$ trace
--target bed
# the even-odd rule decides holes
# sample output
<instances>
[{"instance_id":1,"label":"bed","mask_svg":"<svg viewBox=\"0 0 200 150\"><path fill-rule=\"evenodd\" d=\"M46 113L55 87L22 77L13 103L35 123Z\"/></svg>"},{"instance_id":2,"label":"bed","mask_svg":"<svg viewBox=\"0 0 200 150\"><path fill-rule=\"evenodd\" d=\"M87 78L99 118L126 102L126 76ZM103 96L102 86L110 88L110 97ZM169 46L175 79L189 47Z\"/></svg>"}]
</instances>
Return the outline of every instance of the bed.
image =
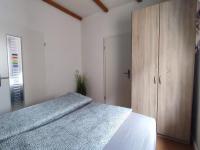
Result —
<instances>
[{"instance_id":1,"label":"bed","mask_svg":"<svg viewBox=\"0 0 200 150\"><path fill-rule=\"evenodd\" d=\"M120 107L97 103L93 102L91 98L75 93L68 93L68 94L53 100L32 106L13 112L0 115L0 150L52 150L56 149L61 150L156 150L156 124L154 119L135 113L133 113L131 109Z\"/></svg>"}]
</instances>

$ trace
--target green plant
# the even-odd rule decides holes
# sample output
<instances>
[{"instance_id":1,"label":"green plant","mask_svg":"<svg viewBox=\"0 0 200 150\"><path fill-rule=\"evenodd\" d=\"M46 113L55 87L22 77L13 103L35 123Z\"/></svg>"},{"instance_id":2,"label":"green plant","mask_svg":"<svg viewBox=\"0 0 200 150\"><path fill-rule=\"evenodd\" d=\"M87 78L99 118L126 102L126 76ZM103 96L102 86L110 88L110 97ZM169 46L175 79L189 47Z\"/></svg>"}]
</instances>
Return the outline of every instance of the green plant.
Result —
<instances>
[{"instance_id":1,"label":"green plant","mask_svg":"<svg viewBox=\"0 0 200 150\"><path fill-rule=\"evenodd\" d=\"M82 95L86 95L87 94L86 90L87 92L86 85L86 80L84 76L80 74L79 74L78 70L75 75L76 81L76 92L82 94Z\"/></svg>"}]
</instances>

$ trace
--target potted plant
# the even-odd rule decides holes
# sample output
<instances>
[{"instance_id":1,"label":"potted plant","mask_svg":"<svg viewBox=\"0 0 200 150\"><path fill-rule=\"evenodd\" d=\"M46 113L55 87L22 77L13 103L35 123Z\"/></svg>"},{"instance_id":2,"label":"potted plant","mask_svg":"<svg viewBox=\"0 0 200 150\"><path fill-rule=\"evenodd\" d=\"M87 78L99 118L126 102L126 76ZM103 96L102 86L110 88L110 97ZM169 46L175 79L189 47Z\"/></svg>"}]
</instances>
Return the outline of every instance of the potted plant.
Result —
<instances>
[{"instance_id":1,"label":"potted plant","mask_svg":"<svg viewBox=\"0 0 200 150\"><path fill-rule=\"evenodd\" d=\"M84 76L79 73L79 71L76 71L75 77L76 79L76 92L86 96L87 92L85 91L87 91L86 86L86 80Z\"/></svg>"}]
</instances>

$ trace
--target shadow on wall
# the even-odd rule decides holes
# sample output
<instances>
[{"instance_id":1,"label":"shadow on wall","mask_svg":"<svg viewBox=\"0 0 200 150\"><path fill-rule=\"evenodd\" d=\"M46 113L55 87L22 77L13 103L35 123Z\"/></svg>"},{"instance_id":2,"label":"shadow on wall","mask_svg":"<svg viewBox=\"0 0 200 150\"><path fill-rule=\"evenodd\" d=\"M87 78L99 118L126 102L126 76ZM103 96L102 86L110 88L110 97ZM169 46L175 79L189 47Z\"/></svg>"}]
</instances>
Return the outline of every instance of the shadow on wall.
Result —
<instances>
[{"instance_id":1,"label":"shadow on wall","mask_svg":"<svg viewBox=\"0 0 200 150\"><path fill-rule=\"evenodd\" d=\"M199 86L200 80L200 54L199 50L196 54L195 59L195 69L194 84L194 88L193 105L193 119L192 117L193 122L192 129L193 137L195 144L200 145L199 141L200 137L199 131L200 129L199 130L200 122L199 106L200 102L199 104L200 96L200 90Z\"/></svg>"},{"instance_id":2,"label":"shadow on wall","mask_svg":"<svg viewBox=\"0 0 200 150\"><path fill-rule=\"evenodd\" d=\"M196 27L198 31L196 37L197 44L196 49L197 50L195 58L195 68L194 85L193 103L193 113L192 122L193 120L192 127L192 132L193 136L192 137L194 141L195 146L199 149L200 147L200 30L199 26L200 20L200 11L197 14ZM199 7L200 9L200 2L198 2L198 10L200 10Z\"/></svg>"}]
</instances>

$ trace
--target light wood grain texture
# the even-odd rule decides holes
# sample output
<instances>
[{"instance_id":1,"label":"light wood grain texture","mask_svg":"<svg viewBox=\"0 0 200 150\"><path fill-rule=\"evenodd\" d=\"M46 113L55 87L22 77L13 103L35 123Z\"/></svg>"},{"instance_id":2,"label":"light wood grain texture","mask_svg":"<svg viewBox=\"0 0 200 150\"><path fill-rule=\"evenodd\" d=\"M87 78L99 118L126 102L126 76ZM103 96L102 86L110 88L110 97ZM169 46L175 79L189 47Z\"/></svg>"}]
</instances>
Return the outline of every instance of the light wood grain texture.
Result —
<instances>
[{"instance_id":1,"label":"light wood grain texture","mask_svg":"<svg viewBox=\"0 0 200 150\"><path fill-rule=\"evenodd\" d=\"M159 21L159 5L155 5L143 9L134 11L133 14L133 21L132 54L132 105L133 111L156 118L157 108L157 85L158 55Z\"/></svg>"},{"instance_id":2,"label":"light wood grain texture","mask_svg":"<svg viewBox=\"0 0 200 150\"><path fill-rule=\"evenodd\" d=\"M159 59L159 74L161 82L158 87L158 113L157 115L158 133L172 137L178 139L182 141L189 142L190 136L192 99L193 87L193 80L194 62L195 48L194 50L195 42L195 28L194 24L195 4L195 0L172 0L160 4L160 36Z\"/></svg>"},{"instance_id":3,"label":"light wood grain texture","mask_svg":"<svg viewBox=\"0 0 200 150\"><path fill-rule=\"evenodd\" d=\"M188 145L179 143L163 138L158 136L157 139L157 150L193 150L193 146L192 145Z\"/></svg>"}]
</instances>

